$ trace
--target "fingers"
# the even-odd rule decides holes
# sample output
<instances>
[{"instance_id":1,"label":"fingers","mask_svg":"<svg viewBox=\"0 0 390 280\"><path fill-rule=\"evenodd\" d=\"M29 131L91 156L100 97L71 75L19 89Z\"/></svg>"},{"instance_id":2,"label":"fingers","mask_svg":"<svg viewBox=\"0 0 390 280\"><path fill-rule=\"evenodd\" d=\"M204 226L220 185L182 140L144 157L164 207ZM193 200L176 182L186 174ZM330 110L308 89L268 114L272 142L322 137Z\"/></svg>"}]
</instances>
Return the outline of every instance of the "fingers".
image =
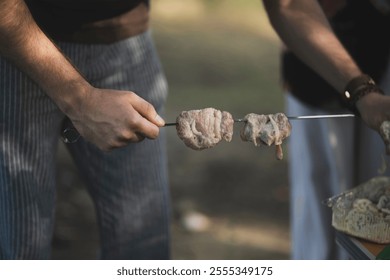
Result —
<instances>
[{"instance_id":1,"label":"fingers","mask_svg":"<svg viewBox=\"0 0 390 280\"><path fill-rule=\"evenodd\" d=\"M157 126L162 127L165 123L163 119L159 116L154 107L150 103L138 96L138 95L134 94L133 97L132 104L135 110L143 117Z\"/></svg>"},{"instance_id":2,"label":"fingers","mask_svg":"<svg viewBox=\"0 0 390 280\"><path fill-rule=\"evenodd\" d=\"M132 126L137 133L146 137L150 139L154 139L158 137L159 133L159 127L162 127L166 122L159 116L154 107L154 106L142 98L133 93L131 103L136 112L139 117L134 117L130 125Z\"/></svg>"},{"instance_id":3,"label":"fingers","mask_svg":"<svg viewBox=\"0 0 390 280\"><path fill-rule=\"evenodd\" d=\"M126 137L120 137L113 139L109 141L95 141L94 143L97 147L103 151L108 152L109 152L115 149L127 146L130 142L135 143L143 141L146 137L143 135L138 133L134 133L130 138Z\"/></svg>"},{"instance_id":4,"label":"fingers","mask_svg":"<svg viewBox=\"0 0 390 280\"><path fill-rule=\"evenodd\" d=\"M142 116L139 113L135 112L134 116L131 120L129 125L129 129L133 132L131 136L126 140L130 140L130 142L139 142L137 141L146 138L144 137L151 139L155 139L158 137L159 133L159 127Z\"/></svg>"}]
</instances>

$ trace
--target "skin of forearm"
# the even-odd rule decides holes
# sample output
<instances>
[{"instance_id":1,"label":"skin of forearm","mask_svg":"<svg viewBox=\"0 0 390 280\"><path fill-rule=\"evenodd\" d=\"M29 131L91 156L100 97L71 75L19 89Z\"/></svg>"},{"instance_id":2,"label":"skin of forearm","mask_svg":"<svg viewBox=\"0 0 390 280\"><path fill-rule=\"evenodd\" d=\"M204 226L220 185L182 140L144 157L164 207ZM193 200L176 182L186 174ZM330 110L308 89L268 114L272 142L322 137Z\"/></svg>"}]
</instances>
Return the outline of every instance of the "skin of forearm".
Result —
<instances>
[{"instance_id":1,"label":"skin of forearm","mask_svg":"<svg viewBox=\"0 0 390 280\"><path fill-rule=\"evenodd\" d=\"M311 0L264 0L264 5L269 16L271 24L281 39L291 51L292 51L305 63L325 79L337 90L342 93L347 83L353 78L361 74L361 71L334 34L322 10L317 1Z\"/></svg>"},{"instance_id":2,"label":"skin of forearm","mask_svg":"<svg viewBox=\"0 0 390 280\"><path fill-rule=\"evenodd\" d=\"M0 54L11 61L19 68L33 79L59 107L66 114L79 110L77 107L90 86L85 80L53 43L41 30L36 24L23 0L0 0Z\"/></svg>"}]
</instances>

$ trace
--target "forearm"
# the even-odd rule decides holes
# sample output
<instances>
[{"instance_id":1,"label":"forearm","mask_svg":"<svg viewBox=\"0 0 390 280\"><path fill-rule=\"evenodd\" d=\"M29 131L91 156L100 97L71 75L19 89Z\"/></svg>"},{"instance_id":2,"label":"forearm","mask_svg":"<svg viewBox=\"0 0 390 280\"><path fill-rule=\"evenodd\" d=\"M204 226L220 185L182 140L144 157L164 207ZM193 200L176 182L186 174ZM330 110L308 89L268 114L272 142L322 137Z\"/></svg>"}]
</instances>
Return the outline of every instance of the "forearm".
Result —
<instances>
[{"instance_id":1,"label":"forearm","mask_svg":"<svg viewBox=\"0 0 390 280\"><path fill-rule=\"evenodd\" d=\"M77 109L74 104L79 104L88 88L89 85L78 72L51 41L41 30L36 24L23 0L0 0L0 53L33 79L59 107L64 113L71 113Z\"/></svg>"},{"instance_id":2,"label":"forearm","mask_svg":"<svg viewBox=\"0 0 390 280\"><path fill-rule=\"evenodd\" d=\"M350 80L362 73L349 54L341 44L334 34L325 16L317 2L312 0L263 0L265 6L271 23L276 32L289 49L294 52L297 56L326 80L341 94Z\"/></svg>"}]
</instances>

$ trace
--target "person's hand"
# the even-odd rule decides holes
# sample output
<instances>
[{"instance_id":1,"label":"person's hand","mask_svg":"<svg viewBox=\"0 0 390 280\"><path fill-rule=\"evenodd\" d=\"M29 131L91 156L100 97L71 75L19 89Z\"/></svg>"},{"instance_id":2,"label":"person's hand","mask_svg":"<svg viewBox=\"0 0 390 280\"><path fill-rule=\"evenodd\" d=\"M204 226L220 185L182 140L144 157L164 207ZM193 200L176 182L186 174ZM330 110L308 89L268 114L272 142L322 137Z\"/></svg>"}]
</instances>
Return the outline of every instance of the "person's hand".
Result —
<instances>
[{"instance_id":1,"label":"person's hand","mask_svg":"<svg viewBox=\"0 0 390 280\"><path fill-rule=\"evenodd\" d=\"M159 133L159 127L164 126L164 121L157 113L154 107L149 103L131 91L124 91L105 89L99 89L91 87L81 102L73 112L68 115L74 126L84 139L94 144L101 149L107 151L127 145L130 142L139 142L146 138L154 139L158 137Z\"/></svg>"},{"instance_id":2,"label":"person's hand","mask_svg":"<svg viewBox=\"0 0 390 280\"><path fill-rule=\"evenodd\" d=\"M390 156L390 96L386 96L378 93L371 93L366 95L356 102L356 106L361 115L364 122L370 127L378 132L381 136L385 144L386 148L386 153Z\"/></svg>"}]
</instances>

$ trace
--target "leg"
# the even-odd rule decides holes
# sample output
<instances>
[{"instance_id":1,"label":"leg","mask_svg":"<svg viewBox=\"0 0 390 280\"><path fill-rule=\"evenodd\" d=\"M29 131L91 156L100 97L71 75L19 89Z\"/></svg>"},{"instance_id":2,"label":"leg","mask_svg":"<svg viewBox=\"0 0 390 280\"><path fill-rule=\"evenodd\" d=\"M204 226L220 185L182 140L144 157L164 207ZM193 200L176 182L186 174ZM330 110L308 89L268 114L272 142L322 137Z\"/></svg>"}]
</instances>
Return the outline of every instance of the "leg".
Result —
<instances>
[{"instance_id":1,"label":"leg","mask_svg":"<svg viewBox=\"0 0 390 280\"><path fill-rule=\"evenodd\" d=\"M166 163L163 155L164 144L162 140L153 141L147 140L138 144L131 144L124 148L108 153L104 153L82 140L77 145L71 146L71 152L84 177L95 204L100 230L100 236L102 245L101 252L101 259L169 259L169 198L166 173Z\"/></svg>"},{"instance_id":2,"label":"leg","mask_svg":"<svg viewBox=\"0 0 390 280\"><path fill-rule=\"evenodd\" d=\"M0 188L0 259L49 259L53 227L55 192L55 153L58 142L58 134L61 116L57 108L38 87L23 74L3 59L0 59L0 70L1 74L0 83Z\"/></svg>"},{"instance_id":3,"label":"leg","mask_svg":"<svg viewBox=\"0 0 390 280\"><path fill-rule=\"evenodd\" d=\"M107 153L102 152L83 140L68 146L83 176L94 201L97 213L102 247L101 252L101 259L169 259L169 221L170 213L164 129L160 129L160 137L156 140L146 140L141 143L130 144L126 147ZM86 51L82 47L66 45L62 46L70 57L74 57L77 63L77 56L86 59L77 64L92 82L98 87L132 90L153 104L161 114L166 95L166 83L150 38L150 34L147 33L109 46L92 46Z\"/></svg>"},{"instance_id":4,"label":"leg","mask_svg":"<svg viewBox=\"0 0 390 280\"><path fill-rule=\"evenodd\" d=\"M353 162L353 120L312 120L310 121L295 121L292 125L292 133L289 139L289 172L291 192L291 213L292 259L325 259L346 258L345 252L340 252L340 248L335 243L335 232L331 225L331 209L321 204L321 201L352 186L353 169L350 163ZM289 114L294 115L325 114L326 112L308 107L289 95L287 100Z\"/></svg>"}]
</instances>

